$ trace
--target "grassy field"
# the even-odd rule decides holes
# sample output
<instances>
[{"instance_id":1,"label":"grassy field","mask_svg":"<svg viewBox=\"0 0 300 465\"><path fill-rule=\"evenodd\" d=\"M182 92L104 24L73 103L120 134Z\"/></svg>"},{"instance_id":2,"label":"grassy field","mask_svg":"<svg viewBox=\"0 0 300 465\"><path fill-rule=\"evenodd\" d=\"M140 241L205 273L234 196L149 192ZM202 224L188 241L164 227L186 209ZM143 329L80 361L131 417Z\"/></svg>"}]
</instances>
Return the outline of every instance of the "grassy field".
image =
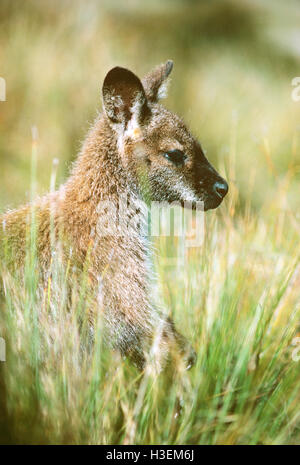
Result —
<instances>
[{"instance_id":1,"label":"grassy field","mask_svg":"<svg viewBox=\"0 0 300 465\"><path fill-rule=\"evenodd\" d=\"M141 75L154 65L172 57L175 63L167 106L182 115L202 142L209 158L230 183L230 193L220 208L205 215L205 239L201 248L186 249L184 264L179 260L181 241L163 238L157 240L156 266L159 274L161 294L180 331L193 343L198 355L196 367L186 373L178 367L154 377L150 370L140 373L127 361L104 347L101 337L101 320L96 326L95 341L91 344L85 324L86 304L84 280L81 289L75 289L71 311L67 308L66 270L54 262L52 284L39 296L34 247L29 249L24 276L12 275L0 263L1 283L0 334L6 341L6 362L0 362L0 443L127 444L300 444L300 363L297 359L300 316L300 241L299 192L300 170L299 132L300 103L291 99L291 78L300 74L300 53L296 46L299 29L300 8L296 2L210 2L150 2L146 11L134 1L125 8L118 2L75 1L51 2L10 2L3 0L0 34L0 73L7 81L7 101L0 103L0 161L1 177L0 208L14 207L54 186L53 159L59 159L56 178L57 186L65 179L86 130L100 105L100 85L107 70L116 64L126 65ZM32 143L31 128L37 126L39 134L38 145Z\"/></svg>"}]
</instances>

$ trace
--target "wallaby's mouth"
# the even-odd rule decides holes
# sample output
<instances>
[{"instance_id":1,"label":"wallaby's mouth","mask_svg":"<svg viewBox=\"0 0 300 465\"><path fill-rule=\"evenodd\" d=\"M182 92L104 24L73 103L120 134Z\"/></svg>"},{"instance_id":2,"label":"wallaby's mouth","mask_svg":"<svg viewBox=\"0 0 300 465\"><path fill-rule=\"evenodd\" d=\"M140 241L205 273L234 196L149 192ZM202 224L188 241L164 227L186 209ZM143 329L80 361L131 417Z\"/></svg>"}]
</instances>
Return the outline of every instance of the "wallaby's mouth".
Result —
<instances>
[{"instance_id":1,"label":"wallaby's mouth","mask_svg":"<svg viewBox=\"0 0 300 465\"><path fill-rule=\"evenodd\" d=\"M210 198L205 201L204 204L204 211L211 210L211 209L215 209L222 203L223 199L224 198L220 197L215 196L214 198Z\"/></svg>"},{"instance_id":2,"label":"wallaby's mouth","mask_svg":"<svg viewBox=\"0 0 300 465\"><path fill-rule=\"evenodd\" d=\"M214 190L214 192L209 194L205 194L204 200L200 200L201 197L199 195L199 201L181 201L181 206L184 208L201 211L207 211L212 209L216 209L222 202L228 191L228 186L226 182L226 189L224 188L222 192L218 192Z\"/></svg>"},{"instance_id":3,"label":"wallaby's mouth","mask_svg":"<svg viewBox=\"0 0 300 465\"><path fill-rule=\"evenodd\" d=\"M222 198L213 197L215 198L208 198L204 201L192 201L184 202L186 201L181 201L181 206L184 208L200 211L207 211L212 209L216 209L222 202Z\"/></svg>"}]
</instances>

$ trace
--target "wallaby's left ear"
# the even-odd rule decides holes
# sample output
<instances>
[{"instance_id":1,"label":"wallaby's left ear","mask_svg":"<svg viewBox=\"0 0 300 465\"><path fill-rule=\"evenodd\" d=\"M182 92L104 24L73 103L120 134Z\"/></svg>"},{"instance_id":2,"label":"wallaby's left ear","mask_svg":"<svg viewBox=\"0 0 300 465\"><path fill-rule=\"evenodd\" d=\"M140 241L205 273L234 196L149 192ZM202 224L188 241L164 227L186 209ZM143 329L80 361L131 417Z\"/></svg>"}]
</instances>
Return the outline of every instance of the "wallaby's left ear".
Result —
<instances>
[{"instance_id":1,"label":"wallaby's left ear","mask_svg":"<svg viewBox=\"0 0 300 465\"><path fill-rule=\"evenodd\" d=\"M142 81L146 94L148 100L154 102L158 101L160 99L166 97L167 85L167 79L172 70L173 66L173 61L169 59L166 63L162 64L157 67L144 77Z\"/></svg>"},{"instance_id":2,"label":"wallaby's left ear","mask_svg":"<svg viewBox=\"0 0 300 465\"><path fill-rule=\"evenodd\" d=\"M128 122L132 119L134 119L138 125L141 121L147 109L147 104L145 92L142 84L139 78L133 73L127 69L119 67L115 67L109 71L105 78L102 89L104 107L106 114L112 123L123 123L125 127Z\"/></svg>"}]
</instances>

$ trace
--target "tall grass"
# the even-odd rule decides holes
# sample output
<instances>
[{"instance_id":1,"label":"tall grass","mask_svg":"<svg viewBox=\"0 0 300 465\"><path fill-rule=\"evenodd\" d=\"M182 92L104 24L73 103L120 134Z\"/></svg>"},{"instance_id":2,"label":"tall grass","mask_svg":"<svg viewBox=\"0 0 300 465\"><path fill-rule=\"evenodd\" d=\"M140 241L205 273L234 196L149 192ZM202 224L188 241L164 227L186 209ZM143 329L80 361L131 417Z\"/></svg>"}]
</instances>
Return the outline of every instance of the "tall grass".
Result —
<instances>
[{"instance_id":1,"label":"tall grass","mask_svg":"<svg viewBox=\"0 0 300 465\"><path fill-rule=\"evenodd\" d=\"M244 215L235 215L233 201L229 202L217 212L206 213L206 232L203 247L185 250L185 263L175 261L181 247L176 239L159 238L157 266L161 281L161 292L179 329L192 341L198 356L197 364L189 373L176 366L156 376L147 370L140 373L116 353L110 351L102 344L101 317L94 327L94 336L91 340L86 319L88 308L84 275L79 288L74 287L70 299L66 276L70 271L54 256L52 262L52 275L45 289L39 290L37 259L35 253L35 224L34 211L24 276L1 267L2 295L0 332L7 342L7 361L1 363L1 398L0 407L2 418L0 437L2 442L25 443L154 444L291 444L299 442L300 408L300 364L293 360L293 340L299 327L300 307L299 290L300 270L298 233L293 233L289 214L277 222L272 221L273 214L257 215L248 210ZM33 168L37 148L33 146Z\"/></svg>"}]
</instances>

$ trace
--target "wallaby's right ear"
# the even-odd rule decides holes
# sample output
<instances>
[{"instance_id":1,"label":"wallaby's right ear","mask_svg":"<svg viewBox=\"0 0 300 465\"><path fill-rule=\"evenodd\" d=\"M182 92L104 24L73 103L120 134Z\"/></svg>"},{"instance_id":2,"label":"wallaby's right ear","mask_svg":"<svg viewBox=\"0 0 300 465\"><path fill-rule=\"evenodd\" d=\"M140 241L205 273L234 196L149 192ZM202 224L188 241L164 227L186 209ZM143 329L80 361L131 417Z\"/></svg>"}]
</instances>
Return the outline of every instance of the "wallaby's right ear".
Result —
<instances>
[{"instance_id":1,"label":"wallaby's right ear","mask_svg":"<svg viewBox=\"0 0 300 465\"><path fill-rule=\"evenodd\" d=\"M151 102L156 102L162 98L166 97L167 89L168 79L167 79L171 72L173 68L173 60L168 60L167 62L162 64L158 66L144 77L142 81L146 93L147 99Z\"/></svg>"},{"instance_id":2,"label":"wallaby's right ear","mask_svg":"<svg viewBox=\"0 0 300 465\"><path fill-rule=\"evenodd\" d=\"M141 122L147 106L145 92L142 84L139 78L133 73L125 68L115 67L109 71L104 80L102 91L104 107L106 114L112 123L122 124L124 128L130 120L134 120L137 126Z\"/></svg>"}]
</instances>

